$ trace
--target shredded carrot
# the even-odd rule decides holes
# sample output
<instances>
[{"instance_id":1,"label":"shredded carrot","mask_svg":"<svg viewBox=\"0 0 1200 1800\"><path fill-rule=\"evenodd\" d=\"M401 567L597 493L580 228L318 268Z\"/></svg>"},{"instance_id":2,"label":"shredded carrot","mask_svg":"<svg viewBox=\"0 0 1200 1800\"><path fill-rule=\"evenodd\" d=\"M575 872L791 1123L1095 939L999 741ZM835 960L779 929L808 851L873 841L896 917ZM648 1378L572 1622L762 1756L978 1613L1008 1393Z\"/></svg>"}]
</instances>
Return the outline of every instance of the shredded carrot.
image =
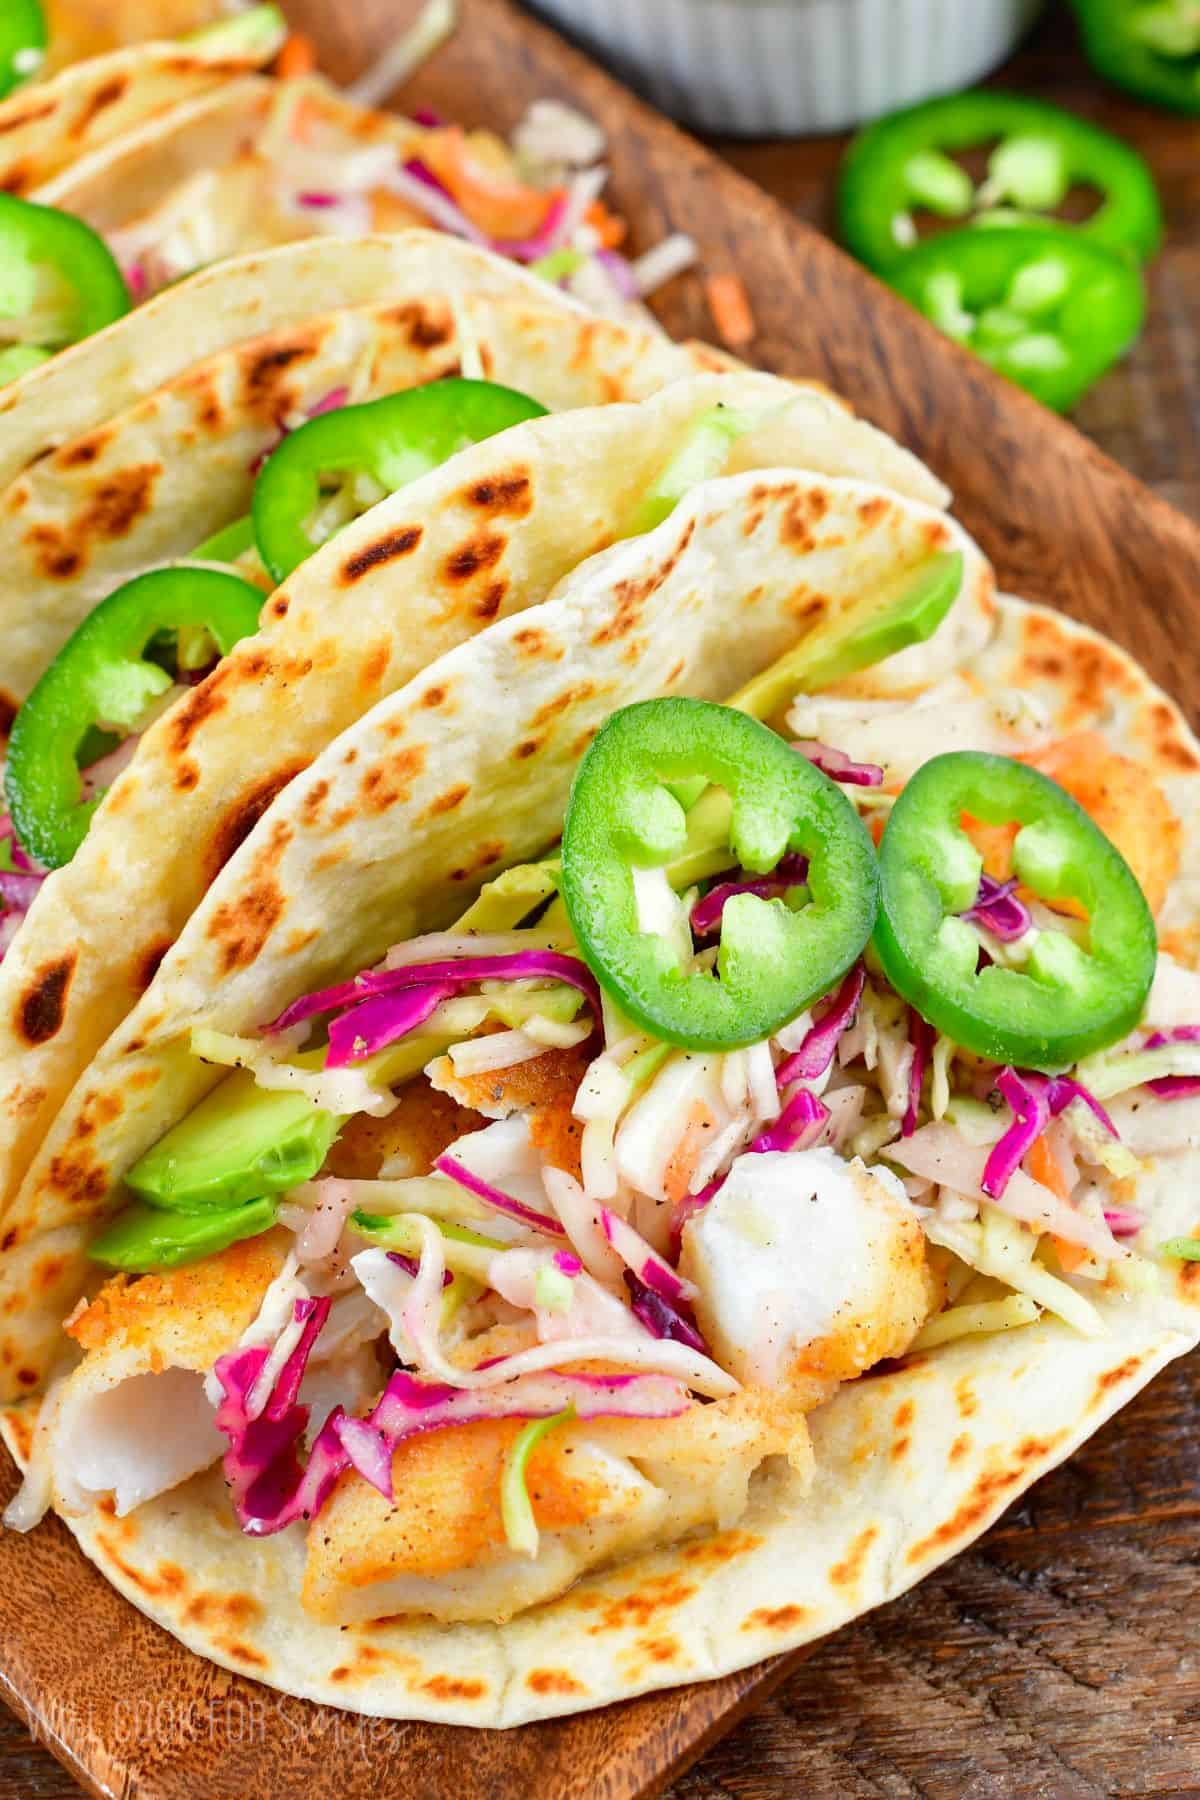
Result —
<instances>
[{"instance_id":1,"label":"shredded carrot","mask_svg":"<svg viewBox=\"0 0 1200 1800\"><path fill-rule=\"evenodd\" d=\"M563 190L542 190L485 168L472 157L461 128L454 126L429 132L422 143L422 159L451 194L463 211L488 237L504 240L519 240L536 236Z\"/></svg>"},{"instance_id":2,"label":"shredded carrot","mask_svg":"<svg viewBox=\"0 0 1200 1800\"><path fill-rule=\"evenodd\" d=\"M291 32L283 44L276 61L276 75L285 80L298 78L314 71L317 65L316 51L311 39L301 33Z\"/></svg>"},{"instance_id":3,"label":"shredded carrot","mask_svg":"<svg viewBox=\"0 0 1200 1800\"><path fill-rule=\"evenodd\" d=\"M1082 1245L1061 1238L1052 1234L1051 1239L1064 1274L1070 1274L1086 1259L1088 1252Z\"/></svg>"},{"instance_id":4,"label":"shredded carrot","mask_svg":"<svg viewBox=\"0 0 1200 1800\"><path fill-rule=\"evenodd\" d=\"M703 1149L706 1136L714 1127L715 1119L709 1108L701 1101L697 1101L691 1109L684 1133L666 1166L664 1177L664 1191L672 1206L677 1206L687 1195L688 1187Z\"/></svg>"},{"instance_id":5,"label":"shredded carrot","mask_svg":"<svg viewBox=\"0 0 1200 1800\"><path fill-rule=\"evenodd\" d=\"M617 249L628 235L626 222L609 211L602 201L596 200L585 210L584 219L596 234L600 247L606 249Z\"/></svg>"},{"instance_id":6,"label":"shredded carrot","mask_svg":"<svg viewBox=\"0 0 1200 1800\"><path fill-rule=\"evenodd\" d=\"M1027 1171L1033 1178L1052 1191L1059 1198L1067 1202L1070 1193L1062 1170L1052 1150L1044 1138L1038 1138L1026 1154Z\"/></svg>"},{"instance_id":7,"label":"shredded carrot","mask_svg":"<svg viewBox=\"0 0 1200 1800\"><path fill-rule=\"evenodd\" d=\"M719 336L724 344L734 350L749 345L755 335L756 327L747 291L739 276L732 274L719 274L707 277L705 286L709 307Z\"/></svg>"}]
</instances>

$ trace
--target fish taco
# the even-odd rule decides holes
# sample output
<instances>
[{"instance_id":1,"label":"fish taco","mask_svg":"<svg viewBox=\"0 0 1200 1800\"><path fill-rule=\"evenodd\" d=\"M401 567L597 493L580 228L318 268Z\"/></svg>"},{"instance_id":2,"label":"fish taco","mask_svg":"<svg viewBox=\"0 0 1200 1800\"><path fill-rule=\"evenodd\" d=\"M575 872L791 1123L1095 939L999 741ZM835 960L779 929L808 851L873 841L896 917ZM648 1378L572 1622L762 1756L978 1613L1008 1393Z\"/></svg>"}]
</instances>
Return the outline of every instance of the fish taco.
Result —
<instances>
[{"instance_id":1,"label":"fish taco","mask_svg":"<svg viewBox=\"0 0 1200 1800\"><path fill-rule=\"evenodd\" d=\"M21 613L13 586L11 643L48 663L15 715L6 772L12 869L0 874L10 938L0 968L0 1165L6 1202L74 1080L140 997L201 895L280 790L337 734L444 651L502 617L541 602L574 567L621 535L645 531L706 473L790 465L861 477L913 495L922 530L941 531L944 490L920 463L820 392L761 375L705 375L661 385L704 359L628 324L455 297L428 278L425 252L480 261L503 284L526 279L493 258L415 233L423 320L461 318L495 380L449 378L329 410L323 384L348 367L334 355L363 342L388 386L445 369L388 314L341 315L311 332L323 355L320 378L290 397L318 396L254 476L248 451L279 431L255 412L241 428L236 398L247 364L235 345L199 386L167 391L134 409L129 427L98 446L96 478L61 452L41 462L9 490L27 537L53 515L78 549L81 521L120 467L135 472L148 444L185 443L204 395L233 392L212 459L193 446L210 479L184 485L164 460L162 497L116 546L94 550L109 579L132 576L95 605L60 649L47 635L52 621L89 602L88 574L49 584L37 618ZM991 575L967 545L963 600L946 632L978 640L988 627ZM646 401L540 416L543 407L647 392L662 387ZM804 532L780 551L784 568L807 556ZM848 537L844 572L829 592L845 592L855 578ZM197 548L202 532L233 520L229 530ZM266 583L285 577L269 600L246 574ZM869 516L853 537L871 539Z\"/></svg>"},{"instance_id":2,"label":"fish taco","mask_svg":"<svg viewBox=\"0 0 1200 1800\"><path fill-rule=\"evenodd\" d=\"M8 1521L26 1529L51 1505L122 1592L203 1655L291 1692L376 1714L504 1727L731 1670L813 1638L905 1588L962 1546L1198 1335L1194 1286L1197 1038L1194 833L1200 753L1175 708L1120 650L1053 613L1005 598L978 629L953 629L982 558L944 515L854 477L775 468L725 474L687 490L654 529L574 563L545 600L458 644L334 738L268 809L199 904L139 1003L70 1096L3 1222L0 1363L45 1396L7 1418L27 1479Z\"/></svg>"}]
</instances>

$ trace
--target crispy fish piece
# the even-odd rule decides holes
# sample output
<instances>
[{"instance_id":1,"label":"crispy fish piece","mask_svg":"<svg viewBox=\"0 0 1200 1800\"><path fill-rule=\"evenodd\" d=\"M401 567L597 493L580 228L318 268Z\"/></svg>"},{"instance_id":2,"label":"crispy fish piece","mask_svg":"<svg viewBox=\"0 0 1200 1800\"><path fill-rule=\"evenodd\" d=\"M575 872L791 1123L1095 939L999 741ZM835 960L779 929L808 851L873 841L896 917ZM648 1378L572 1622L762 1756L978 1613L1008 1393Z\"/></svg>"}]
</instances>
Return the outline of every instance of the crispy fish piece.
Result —
<instances>
[{"instance_id":1,"label":"crispy fish piece","mask_svg":"<svg viewBox=\"0 0 1200 1800\"><path fill-rule=\"evenodd\" d=\"M803 1418L744 1395L707 1406L693 1405L676 1419L591 1421L562 1427L549 1434L528 1462L527 1485L542 1540L535 1558L508 1549L501 1515L500 1482L505 1454L521 1428L519 1421L482 1421L438 1430L403 1442L393 1455L394 1502L389 1502L357 1473L347 1474L310 1530L302 1602L315 1619L340 1625L403 1613L423 1613L444 1621L503 1621L530 1606L554 1598L589 1568L678 1540L698 1528L732 1524L745 1509L750 1477L767 1456L788 1456L802 1489L811 1477L811 1451Z\"/></svg>"},{"instance_id":2,"label":"crispy fish piece","mask_svg":"<svg viewBox=\"0 0 1200 1800\"><path fill-rule=\"evenodd\" d=\"M887 1171L869 1170L859 1161L847 1162L831 1148L746 1156L739 1159L719 1193L684 1229L679 1273L697 1285L696 1317L717 1361L744 1382L808 1394L808 1406L883 1359L902 1355L935 1304L936 1290L926 1262L924 1233L899 1181Z\"/></svg>"},{"instance_id":3,"label":"crispy fish piece","mask_svg":"<svg viewBox=\"0 0 1200 1800\"><path fill-rule=\"evenodd\" d=\"M267 1289L284 1264L288 1238L279 1231L240 1243L201 1263L138 1279L116 1276L65 1328L86 1355L60 1389L52 1435L53 1479L56 1505L69 1513L84 1510L101 1494L111 1492L120 1516L216 1462L226 1447L204 1389L204 1377L219 1356L231 1349L257 1315Z\"/></svg>"}]
</instances>

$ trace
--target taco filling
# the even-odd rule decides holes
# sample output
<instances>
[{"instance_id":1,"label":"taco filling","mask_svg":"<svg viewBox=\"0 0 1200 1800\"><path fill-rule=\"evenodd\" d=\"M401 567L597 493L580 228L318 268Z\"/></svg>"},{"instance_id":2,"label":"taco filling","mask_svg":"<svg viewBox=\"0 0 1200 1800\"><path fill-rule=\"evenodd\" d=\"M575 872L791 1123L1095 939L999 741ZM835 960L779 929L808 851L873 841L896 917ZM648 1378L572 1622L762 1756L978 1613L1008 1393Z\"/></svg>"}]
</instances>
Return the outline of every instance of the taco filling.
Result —
<instances>
[{"instance_id":1,"label":"taco filling","mask_svg":"<svg viewBox=\"0 0 1200 1800\"><path fill-rule=\"evenodd\" d=\"M347 966L245 1034L193 1026L192 1057L232 1072L127 1171L128 1202L90 1243L93 1262L117 1273L66 1321L82 1359L49 1392L16 1522L28 1526L50 1502L71 1516L109 1493L120 1516L219 1462L243 1534L306 1533L301 1603L312 1619L340 1627L411 1612L444 1621L501 1621L564 1592L584 1571L741 1520L766 1472L799 1497L818 1473L807 1422L844 1385L960 1342L1027 1330L1044 1316L1087 1338L1106 1334L1105 1301L1154 1291L1162 1261L1200 1248L1148 1238L1135 1194L1147 1141L1158 1154L1191 1144L1200 1064L1200 979L1158 948L1154 917L1178 868L1178 824L1163 792L1096 735L1056 735L1036 698L951 677L906 700L815 695L786 657L726 705L678 696L640 701L610 714L576 771L559 844L492 880L449 930L399 941L368 967Z\"/></svg>"}]
</instances>

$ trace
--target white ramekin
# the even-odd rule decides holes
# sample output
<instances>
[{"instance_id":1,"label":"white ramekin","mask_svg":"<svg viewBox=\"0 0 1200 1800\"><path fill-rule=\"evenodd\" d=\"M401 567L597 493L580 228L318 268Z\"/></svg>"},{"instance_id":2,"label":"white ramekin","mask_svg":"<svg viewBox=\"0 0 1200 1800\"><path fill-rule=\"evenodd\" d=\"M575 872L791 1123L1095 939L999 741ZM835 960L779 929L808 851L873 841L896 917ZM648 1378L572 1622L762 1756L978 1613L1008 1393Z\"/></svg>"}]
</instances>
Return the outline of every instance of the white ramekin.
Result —
<instances>
[{"instance_id":1,"label":"white ramekin","mask_svg":"<svg viewBox=\"0 0 1200 1800\"><path fill-rule=\"evenodd\" d=\"M960 88L981 78L1008 55L1040 10L1044 0L531 0L535 9L563 28L663 111L699 129L751 136L814 134L841 129L926 97Z\"/></svg>"}]
</instances>

